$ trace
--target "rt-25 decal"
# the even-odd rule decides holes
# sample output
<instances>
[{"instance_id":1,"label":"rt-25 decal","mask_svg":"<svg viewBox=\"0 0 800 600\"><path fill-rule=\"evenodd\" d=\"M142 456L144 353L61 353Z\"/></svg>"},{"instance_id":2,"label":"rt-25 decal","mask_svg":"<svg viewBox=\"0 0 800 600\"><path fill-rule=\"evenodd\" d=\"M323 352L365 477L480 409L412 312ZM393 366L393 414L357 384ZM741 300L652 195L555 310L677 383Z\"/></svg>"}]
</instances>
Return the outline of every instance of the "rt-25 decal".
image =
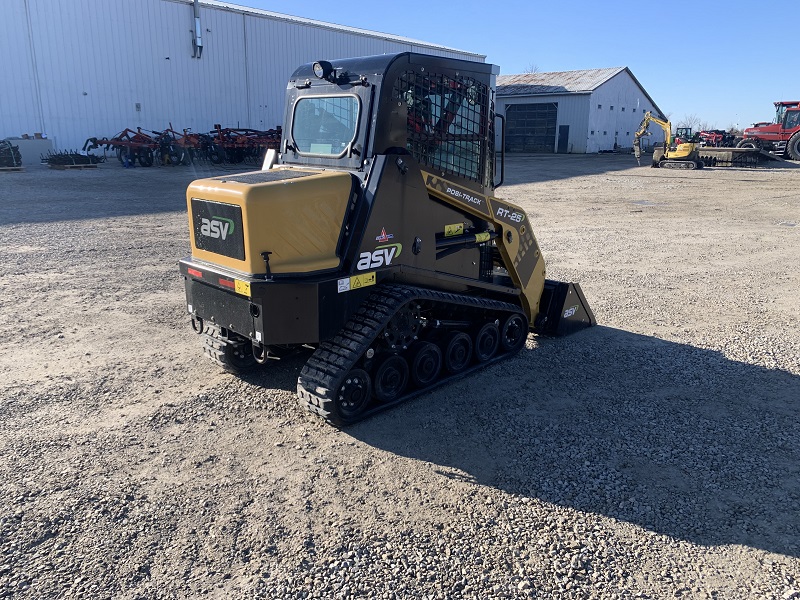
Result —
<instances>
[{"instance_id":1,"label":"rt-25 decal","mask_svg":"<svg viewBox=\"0 0 800 600\"><path fill-rule=\"evenodd\" d=\"M513 222L518 223L522 222L525 217L524 213L515 212L505 208L499 207L496 212L496 216L500 218L506 218Z\"/></svg>"}]
</instances>

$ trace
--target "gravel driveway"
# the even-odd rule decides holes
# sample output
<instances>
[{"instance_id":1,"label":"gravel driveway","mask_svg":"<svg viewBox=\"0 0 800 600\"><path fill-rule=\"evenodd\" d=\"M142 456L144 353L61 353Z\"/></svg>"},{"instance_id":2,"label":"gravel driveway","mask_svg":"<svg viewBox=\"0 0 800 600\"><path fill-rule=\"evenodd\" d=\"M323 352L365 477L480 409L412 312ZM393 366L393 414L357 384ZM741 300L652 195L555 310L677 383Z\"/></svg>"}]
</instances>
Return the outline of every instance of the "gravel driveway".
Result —
<instances>
[{"instance_id":1,"label":"gravel driveway","mask_svg":"<svg viewBox=\"0 0 800 600\"><path fill-rule=\"evenodd\" d=\"M52 171L41 166L0 177L0 598L654 598L800 599L800 168L716 169L686 172L637 167L631 155L510 157L506 184L497 194L524 206L531 218L552 278L579 281L600 325L564 339L530 339L521 354L354 426L339 431L300 409L293 392L305 356L296 356L242 379L222 372L201 356L200 339L190 331L176 261L189 251L184 191L188 181L210 173L192 168L121 169L116 163L85 171Z\"/></svg>"}]
</instances>

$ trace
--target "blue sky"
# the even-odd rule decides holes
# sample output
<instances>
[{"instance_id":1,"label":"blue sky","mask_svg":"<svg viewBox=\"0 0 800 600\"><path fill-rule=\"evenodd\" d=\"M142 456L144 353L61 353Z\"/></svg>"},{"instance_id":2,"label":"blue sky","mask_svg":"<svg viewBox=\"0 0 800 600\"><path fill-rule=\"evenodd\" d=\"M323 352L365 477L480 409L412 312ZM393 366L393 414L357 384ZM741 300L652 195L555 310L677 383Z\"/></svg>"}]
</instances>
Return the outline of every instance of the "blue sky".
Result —
<instances>
[{"instance_id":1,"label":"blue sky","mask_svg":"<svg viewBox=\"0 0 800 600\"><path fill-rule=\"evenodd\" d=\"M664 10L645 0L612 2L577 0L558 2L479 2L475 0L461 0L446 2L407 0L400 2L355 2L303 0L292 3L263 0L231 0L237 4L354 27L398 35L486 55L486 61L501 66L501 74L521 73L534 64L539 72L627 66L675 125L691 114L710 127L748 126L757 121L770 121L774 115L774 100L800 100L800 64L792 53L797 44L798 5L788 0L754 2L750 0L673 1Z\"/></svg>"}]
</instances>

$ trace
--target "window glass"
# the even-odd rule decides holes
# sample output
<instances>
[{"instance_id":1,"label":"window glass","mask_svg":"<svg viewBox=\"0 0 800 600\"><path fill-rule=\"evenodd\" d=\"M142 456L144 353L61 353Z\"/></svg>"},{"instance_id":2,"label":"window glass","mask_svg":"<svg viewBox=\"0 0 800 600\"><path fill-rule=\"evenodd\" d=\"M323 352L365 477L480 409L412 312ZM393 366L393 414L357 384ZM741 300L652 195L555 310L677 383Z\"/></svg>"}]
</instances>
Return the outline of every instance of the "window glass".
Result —
<instances>
[{"instance_id":1,"label":"window glass","mask_svg":"<svg viewBox=\"0 0 800 600\"><path fill-rule=\"evenodd\" d=\"M792 129L800 125L800 111L789 111L786 117L786 129Z\"/></svg>"},{"instance_id":2,"label":"window glass","mask_svg":"<svg viewBox=\"0 0 800 600\"><path fill-rule=\"evenodd\" d=\"M356 96L340 96L336 97L301 97L296 104L292 128L292 137L299 153L338 157L345 153L349 145L355 138L359 112L359 102Z\"/></svg>"}]
</instances>

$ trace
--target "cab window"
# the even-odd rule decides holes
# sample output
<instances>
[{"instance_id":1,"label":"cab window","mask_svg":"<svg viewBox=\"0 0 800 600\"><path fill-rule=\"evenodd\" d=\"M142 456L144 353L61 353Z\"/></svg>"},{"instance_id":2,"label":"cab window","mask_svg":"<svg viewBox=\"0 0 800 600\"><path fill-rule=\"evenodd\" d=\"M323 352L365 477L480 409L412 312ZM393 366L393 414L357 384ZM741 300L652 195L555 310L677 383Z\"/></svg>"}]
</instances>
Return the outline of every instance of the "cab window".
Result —
<instances>
[{"instance_id":1,"label":"cab window","mask_svg":"<svg viewBox=\"0 0 800 600\"><path fill-rule=\"evenodd\" d=\"M359 102L357 96L338 96L334 97L303 97L298 100L295 107L291 133L298 153L303 154L332 157L339 157L345 154L356 135L359 112Z\"/></svg>"}]
</instances>

